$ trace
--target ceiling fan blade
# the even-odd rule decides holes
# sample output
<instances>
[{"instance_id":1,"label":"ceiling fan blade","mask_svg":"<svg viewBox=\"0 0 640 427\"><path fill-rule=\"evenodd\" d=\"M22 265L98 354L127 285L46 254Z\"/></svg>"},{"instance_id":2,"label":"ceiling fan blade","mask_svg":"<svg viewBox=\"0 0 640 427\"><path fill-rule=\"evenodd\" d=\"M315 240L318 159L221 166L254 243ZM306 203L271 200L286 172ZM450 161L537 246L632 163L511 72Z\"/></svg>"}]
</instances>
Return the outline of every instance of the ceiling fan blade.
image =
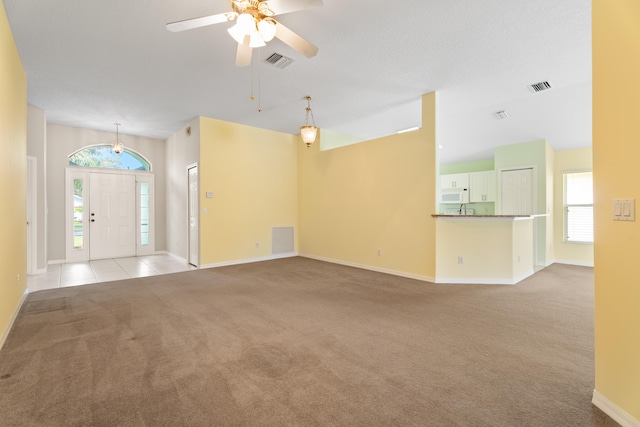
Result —
<instances>
[{"instance_id":1,"label":"ceiling fan blade","mask_svg":"<svg viewBox=\"0 0 640 427\"><path fill-rule=\"evenodd\" d=\"M269 6L269 8L275 12L275 15L280 15L284 14L298 11L306 9L312 7L316 7L323 6L323 0L266 0Z\"/></svg>"},{"instance_id":2,"label":"ceiling fan blade","mask_svg":"<svg viewBox=\"0 0 640 427\"><path fill-rule=\"evenodd\" d=\"M167 30L174 32L178 32L202 27L206 26L220 23L228 21L227 14L224 13L197 18L196 18L173 22L166 25Z\"/></svg>"},{"instance_id":3,"label":"ceiling fan blade","mask_svg":"<svg viewBox=\"0 0 640 427\"><path fill-rule=\"evenodd\" d=\"M245 36L244 43L238 43L237 53L236 60L236 67L245 67L251 65L252 53L252 49L249 45L249 36Z\"/></svg>"},{"instance_id":4,"label":"ceiling fan blade","mask_svg":"<svg viewBox=\"0 0 640 427\"><path fill-rule=\"evenodd\" d=\"M316 55L318 51L318 48L291 30L280 23L276 21L276 33L275 37L279 38L282 41L308 58L310 58Z\"/></svg>"}]
</instances>

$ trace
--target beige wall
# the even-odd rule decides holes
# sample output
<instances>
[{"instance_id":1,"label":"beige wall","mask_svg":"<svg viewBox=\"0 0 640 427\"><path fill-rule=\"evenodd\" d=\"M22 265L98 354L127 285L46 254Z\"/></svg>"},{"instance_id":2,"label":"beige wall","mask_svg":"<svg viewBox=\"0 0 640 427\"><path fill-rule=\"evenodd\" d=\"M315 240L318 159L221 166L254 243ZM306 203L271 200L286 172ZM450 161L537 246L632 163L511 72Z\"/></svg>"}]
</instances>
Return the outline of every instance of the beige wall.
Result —
<instances>
[{"instance_id":1,"label":"beige wall","mask_svg":"<svg viewBox=\"0 0 640 427\"><path fill-rule=\"evenodd\" d=\"M198 163L199 157L200 133L200 123L199 118L195 118L166 140L166 149L167 169L165 186L166 190L166 250L171 254L186 261L188 257L188 238L189 234L188 217L188 183L187 166Z\"/></svg>"},{"instance_id":2,"label":"beige wall","mask_svg":"<svg viewBox=\"0 0 640 427\"><path fill-rule=\"evenodd\" d=\"M634 222L612 221L612 201L619 198L636 199L636 210L640 196L640 186L635 174L640 160L640 78L640 2L636 0L593 0L593 158L595 209L595 389L594 399L599 396L635 419L635 425L640 425L640 334L638 330L640 323L640 270L638 264L640 249L640 216Z\"/></svg>"},{"instance_id":3,"label":"beige wall","mask_svg":"<svg viewBox=\"0 0 640 427\"><path fill-rule=\"evenodd\" d=\"M298 186L297 151L301 144L297 136L201 117L200 122L200 264L206 266L245 260L263 259L271 256L271 237L272 227L294 227L294 236L298 236ZM205 197L207 192L214 193L212 198Z\"/></svg>"},{"instance_id":4,"label":"beige wall","mask_svg":"<svg viewBox=\"0 0 640 427\"><path fill-rule=\"evenodd\" d=\"M21 299L26 291L26 176L27 108L27 79L7 19L4 7L0 2L0 141L3 157L0 169L0 200L4 201L0 209L0 348L4 342L10 326L19 307Z\"/></svg>"},{"instance_id":5,"label":"beige wall","mask_svg":"<svg viewBox=\"0 0 640 427\"><path fill-rule=\"evenodd\" d=\"M533 248L531 244L533 233L533 219L498 219L494 218L454 219L441 218L437 220L436 269L438 283L514 284L533 274ZM457 259L462 256L462 263Z\"/></svg>"},{"instance_id":6,"label":"beige wall","mask_svg":"<svg viewBox=\"0 0 640 427\"><path fill-rule=\"evenodd\" d=\"M584 244L568 243L564 242L564 192L563 173L592 170L592 147L572 150L555 151L554 205L554 244L555 258L556 262L589 266L593 266L593 261L594 257L592 244Z\"/></svg>"},{"instance_id":7,"label":"beige wall","mask_svg":"<svg viewBox=\"0 0 640 427\"><path fill-rule=\"evenodd\" d=\"M435 197L437 167L435 133L436 93L423 96L423 121L421 130L387 137L326 151L320 151L317 143L309 149L300 149L298 154L300 222L300 253L309 256L386 271L400 272L404 274L433 280L435 276L435 221L430 215L436 212Z\"/></svg>"},{"instance_id":8,"label":"beige wall","mask_svg":"<svg viewBox=\"0 0 640 427\"><path fill-rule=\"evenodd\" d=\"M27 155L36 158L37 165L36 196L36 210L33 225L35 224L37 245L36 249L33 253L36 273L46 272L47 264L47 215L46 208L47 204L46 189L46 117L44 110L28 104L27 151Z\"/></svg>"}]
</instances>

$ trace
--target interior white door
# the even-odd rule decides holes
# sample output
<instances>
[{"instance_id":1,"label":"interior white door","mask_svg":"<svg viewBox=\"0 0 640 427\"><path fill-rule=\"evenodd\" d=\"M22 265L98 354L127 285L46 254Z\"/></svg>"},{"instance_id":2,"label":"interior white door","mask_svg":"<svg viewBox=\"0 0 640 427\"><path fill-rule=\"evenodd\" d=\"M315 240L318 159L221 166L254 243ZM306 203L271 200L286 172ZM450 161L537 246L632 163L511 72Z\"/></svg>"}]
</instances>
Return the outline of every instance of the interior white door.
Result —
<instances>
[{"instance_id":1,"label":"interior white door","mask_svg":"<svg viewBox=\"0 0 640 427\"><path fill-rule=\"evenodd\" d=\"M135 256L136 252L136 223L135 176L103 173L90 173L90 259L99 259Z\"/></svg>"},{"instance_id":2,"label":"interior white door","mask_svg":"<svg viewBox=\"0 0 640 427\"><path fill-rule=\"evenodd\" d=\"M502 171L501 176L501 213L504 215L529 215L533 214L533 168Z\"/></svg>"},{"instance_id":3,"label":"interior white door","mask_svg":"<svg viewBox=\"0 0 640 427\"><path fill-rule=\"evenodd\" d=\"M188 263L198 267L199 261L199 225L198 216L199 212L198 193L198 173L197 166L193 166L188 169L188 202L189 210L188 214L189 218L189 240Z\"/></svg>"}]
</instances>

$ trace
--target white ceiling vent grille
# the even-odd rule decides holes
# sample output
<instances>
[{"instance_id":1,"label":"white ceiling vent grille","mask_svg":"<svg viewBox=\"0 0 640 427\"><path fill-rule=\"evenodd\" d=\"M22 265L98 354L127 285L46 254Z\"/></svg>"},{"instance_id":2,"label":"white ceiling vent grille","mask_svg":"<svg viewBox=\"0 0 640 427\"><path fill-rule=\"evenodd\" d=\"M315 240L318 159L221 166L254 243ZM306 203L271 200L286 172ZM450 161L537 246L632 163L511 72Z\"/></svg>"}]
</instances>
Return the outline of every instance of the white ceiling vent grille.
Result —
<instances>
[{"instance_id":1,"label":"white ceiling vent grille","mask_svg":"<svg viewBox=\"0 0 640 427\"><path fill-rule=\"evenodd\" d=\"M510 117L506 111L504 110L499 111L495 112L495 116L500 120L504 120L510 118Z\"/></svg>"},{"instance_id":2,"label":"white ceiling vent grille","mask_svg":"<svg viewBox=\"0 0 640 427\"><path fill-rule=\"evenodd\" d=\"M290 65L293 61L293 59L285 56L281 54L275 52L269 56L269 57L264 61L272 65L277 68L283 69Z\"/></svg>"},{"instance_id":3,"label":"white ceiling vent grille","mask_svg":"<svg viewBox=\"0 0 640 427\"><path fill-rule=\"evenodd\" d=\"M530 85L531 89L535 92L538 92L550 89L551 87L550 83L548 81L545 81L541 82Z\"/></svg>"}]
</instances>

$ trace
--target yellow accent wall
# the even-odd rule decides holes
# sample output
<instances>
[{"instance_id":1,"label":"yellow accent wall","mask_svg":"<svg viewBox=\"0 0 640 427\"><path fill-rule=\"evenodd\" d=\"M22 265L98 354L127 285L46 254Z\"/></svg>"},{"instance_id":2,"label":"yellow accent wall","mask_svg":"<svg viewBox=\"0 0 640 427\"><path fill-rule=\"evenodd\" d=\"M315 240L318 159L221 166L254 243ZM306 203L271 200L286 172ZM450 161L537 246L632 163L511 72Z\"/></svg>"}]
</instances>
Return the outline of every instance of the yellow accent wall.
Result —
<instances>
[{"instance_id":1,"label":"yellow accent wall","mask_svg":"<svg viewBox=\"0 0 640 427\"><path fill-rule=\"evenodd\" d=\"M298 152L299 192L300 253L304 255L382 270L394 271L431 279L435 278L435 221L430 215L435 212L435 197L437 166L435 137L436 93L423 95L423 121L421 130L386 137L321 152L317 143L308 149L302 147Z\"/></svg>"},{"instance_id":2,"label":"yellow accent wall","mask_svg":"<svg viewBox=\"0 0 640 427\"><path fill-rule=\"evenodd\" d=\"M578 149L555 151L555 167L554 190L553 192L554 196L554 244L555 258L556 262L593 266L594 258L593 244L564 243L564 184L563 173L592 170L592 147Z\"/></svg>"},{"instance_id":3,"label":"yellow accent wall","mask_svg":"<svg viewBox=\"0 0 640 427\"><path fill-rule=\"evenodd\" d=\"M640 208L640 183L636 175L640 156L640 2L636 0L593 0L593 158L595 209L595 384L596 392L640 422L640 271L638 264L640 253L640 216L633 222L612 221L612 200L619 198L636 198L636 209Z\"/></svg>"},{"instance_id":4,"label":"yellow accent wall","mask_svg":"<svg viewBox=\"0 0 640 427\"><path fill-rule=\"evenodd\" d=\"M0 213L0 347L3 342L26 288L26 160L27 98L27 80L2 3L0 3L0 141L3 157L0 169L0 198L3 202Z\"/></svg>"},{"instance_id":5,"label":"yellow accent wall","mask_svg":"<svg viewBox=\"0 0 640 427\"><path fill-rule=\"evenodd\" d=\"M199 169L200 191L200 262L202 266L271 256L271 227L295 227L294 238L298 236L298 209L297 164L298 136L271 131L209 118L200 117L200 150ZM212 198L205 197L207 192L214 193Z\"/></svg>"}]
</instances>

